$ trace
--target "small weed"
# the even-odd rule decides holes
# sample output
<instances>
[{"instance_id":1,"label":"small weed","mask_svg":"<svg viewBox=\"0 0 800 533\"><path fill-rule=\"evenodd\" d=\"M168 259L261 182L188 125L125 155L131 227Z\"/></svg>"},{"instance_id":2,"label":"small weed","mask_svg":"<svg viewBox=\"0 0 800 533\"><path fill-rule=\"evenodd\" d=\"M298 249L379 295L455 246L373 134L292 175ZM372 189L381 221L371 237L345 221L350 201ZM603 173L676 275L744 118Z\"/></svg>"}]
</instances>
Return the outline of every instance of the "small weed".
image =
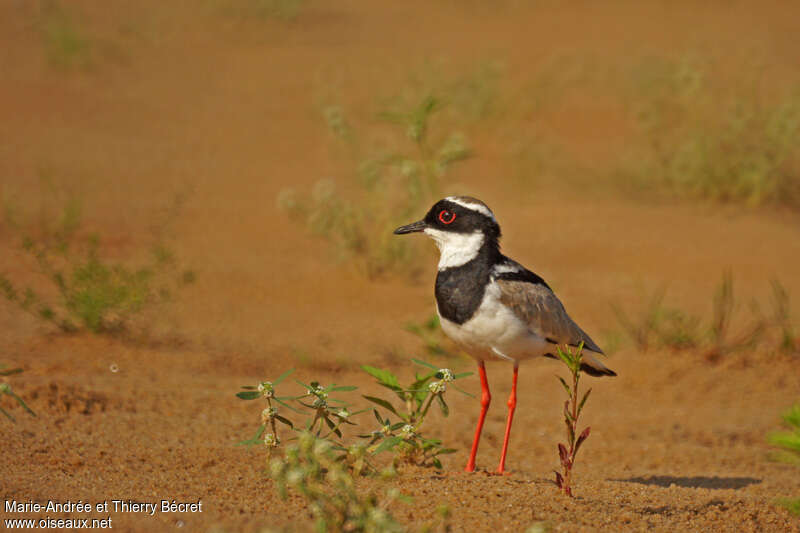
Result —
<instances>
[{"instance_id":1,"label":"small weed","mask_svg":"<svg viewBox=\"0 0 800 533\"><path fill-rule=\"evenodd\" d=\"M565 401L563 411L567 437L567 445L560 443L558 445L559 457L562 468L562 473L556 472L556 485L567 495L572 497L572 471L578 451L583 443L589 437L591 427L587 427L578 435L578 420L582 410L591 392L591 388L587 390L579 401L578 389L582 356L583 343L581 343L574 352L570 346L564 353L558 346L557 354L570 371L572 382L571 387L562 377L557 377L568 395L568 400Z\"/></svg>"},{"instance_id":2,"label":"small weed","mask_svg":"<svg viewBox=\"0 0 800 533\"><path fill-rule=\"evenodd\" d=\"M303 431L299 436L297 443L289 446L283 459L274 459L270 464L270 476L282 498L288 498L289 488L303 496L316 520L315 529L319 532L351 531L356 532L398 532L406 530L389 514L388 507L394 500L405 498L395 489L389 489L382 497L373 491L365 495L358 492L353 476L336 456L334 446L328 440L316 437L311 431Z\"/></svg>"},{"instance_id":3,"label":"small weed","mask_svg":"<svg viewBox=\"0 0 800 533\"><path fill-rule=\"evenodd\" d=\"M768 435L768 439L771 444L781 449L781 451L772 457L776 460L800 466L800 404L799 402L782 415L783 422L787 427L789 431L775 432ZM779 503L795 514L800 515L800 498L781 500Z\"/></svg>"},{"instance_id":4,"label":"small weed","mask_svg":"<svg viewBox=\"0 0 800 533\"><path fill-rule=\"evenodd\" d=\"M647 301L641 311L637 313L638 319L629 317L619 306L613 305L612 308L622 328L633 340L639 350L646 351L653 345L670 347L674 349L684 349L696 346L699 341L699 319L678 309L665 307L663 301L667 290L663 286L652 293L651 297L643 296Z\"/></svg>"},{"instance_id":5,"label":"small weed","mask_svg":"<svg viewBox=\"0 0 800 533\"><path fill-rule=\"evenodd\" d=\"M381 426L380 430L361 437L370 443L348 444L341 429L346 425L355 425L350 418L365 411L350 412L345 402L330 397L331 392L351 392L357 387L333 385L324 387L314 380L308 384L296 381L306 392L296 397L275 395L277 388L294 370L286 371L273 381L265 381L255 386L246 386L235 395L242 400L266 399L266 407L261 414L261 423L254 437L239 443L248 446L263 442L271 459L270 476L282 498L287 498L290 489L303 496L316 520L316 531L406 531L391 516L387 507L395 500L408 500L395 489L389 489L381 498L375 490L364 494L357 492L356 478L362 475L390 478L396 475L395 462L382 472L370 461L370 457L387 450L393 450L405 461L420 465L432 465L442 468L437 456L454 451L443 447L439 439L427 439L421 436L419 430L432 403L436 401L446 415L449 411L444 399L445 385L466 374L456 376L449 369L438 369L427 363L415 361L433 371L417 379L411 387L404 389L390 372L368 367L362 367L406 403L407 413L402 413L386 400L368 396L363 397L391 412L401 421L395 423L381 418L377 410L372 409ZM439 531L449 531L449 510L445 505L437 509ZM278 413L279 406L307 418L306 424L299 424ZM278 422L298 436L284 439L279 436ZM285 447L284 458L274 457L274 452L285 441L297 441ZM422 531L431 531L436 524L427 524Z\"/></svg>"},{"instance_id":6,"label":"small weed","mask_svg":"<svg viewBox=\"0 0 800 533\"><path fill-rule=\"evenodd\" d=\"M422 435L421 428L432 404L436 401L445 417L449 416L449 408L444 398L448 384L463 393L468 394L452 384L455 380L471 375L472 373L455 374L447 368L438 369L425 361L412 359L413 362L431 370L423 375L415 374L415 381L406 387L401 386L398 378L392 372L365 365L361 368L375 378L380 385L394 392L400 402L399 408L383 398L368 396L362 396L367 400L379 406L395 417L395 422L390 417L383 418L377 410L372 410L379 425L378 430L359 436L369 441L368 450L375 454L388 450L394 450L396 459L402 462L423 466L433 465L441 470L442 465L438 456L455 452L454 449L444 447L440 439L429 439Z\"/></svg>"},{"instance_id":7,"label":"small weed","mask_svg":"<svg viewBox=\"0 0 800 533\"><path fill-rule=\"evenodd\" d=\"M738 336L731 338L730 327L736 306L732 273L724 272L722 280L713 295L713 315L710 328L711 347L706 351L706 358L712 361L727 353L741 350L754 348L762 337L767 325L765 320L761 316L756 303L751 302L751 309L754 319L750 326L743 329Z\"/></svg>"},{"instance_id":8,"label":"small weed","mask_svg":"<svg viewBox=\"0 0 800 533\"><path fill-rule=\"evenodd\" d=\"M84 68L90 65L92 57L92 43L75 15L62 6L55 0L49 0L42 3L42 12L41 29L49 60L52 65L63 69L78 68Z\"/></svg>"},{"instance_id":9,"label":"small weed","mask_svg":"<svg viewBox=\"0 0 800 533\"><path fill-rule=\"evenodd\" d=\"M716 361L726 354L747 350L752 350L763 344L765 339L780 352L795 353L800 349L800 340L791 321L791 311L789 293L776 279L771 282L772 294L772 312L770 317L763 316L756 300L749 303L750 319L743 327L737 326L735 335L733 326L739 304L735 297L733 278L731 272L725 272L712 297L712 316L707 322L680 310L663 305L665 290L661 287L649 297L645 296L647 303L639 314L640 319L632 318L616 305L613 309L622 328L640 350L645 351L654 344L678 350L701 348L708 361Z\"/></svg>"},{"instance_id":10,"label":"small weed","mask_svg":"<svg viewBox=\"0 0 800 533\"><path fill-rule=\"evenodd\" d=\"M294 429L294 424L288 419L278 414L278 409L272 402L282 405L288 409L293 409L284 402L293 398L275 396L275 388L294 370L290 370L285 372L274 381L264 381L255 386L243 386L243 391L236 394L242 400L252 400L264 398L268 404L261 414L262 423L253 438L243 441L237 444L250 446L259 442L264 434L263 441L271 456L273 449L279 446L281 442L277 429L276 422L280 422ZM268 427L271 432L264 433Z\"/></svg>"},{"instance_id":11,"label":"small weed","mask_svg":"<svg viewBox=\"0 0 800 533\"><path fill-rule=\"evenodd\" d=\"M488 70L471 81L420 83L386 100L368 121L357 121L339 104L321 104L321 114L330 132L347 150L353 168L347 181L319 180L308 194L300 194L290 188L279 192L278 206L298 221L305 223L311 232L330 241L341 260L353 260L370 279L394 272L402 272L412 277L420 273L415 261L421 254L419 245L391 238L391 232L398 223L439 197L444 183L449 179L456 164L471 157L472 152L465 135L454 126L470 113L483 116L488 110L493 84Z\"/></svg>"},{"instance_id":12,"label":"small weed","mask_svg":"<svg viewBox=\"0 0 800 533\"><path fill-rule=\"evenodd\" d=\"M652 59L633 71L636 82L635 94L628 100L634 102L636 120L650 143L636 173L650 184L654 178L676 194L752 205L777 204L800 205L800 142L800 94L796 90L783 96L766 94L759 88L758 75L719 87L713 84L717 78L706 64L690 56L676 61Z\"/></svg>"},{"instance_id":13,"label":"small weed","mask_svg":"<svg viewBox=\"0 0 800 533\"><path fill-rule=\"evenodd\" d=\"M404 139L409 146L405 149L385 151L367 158L358 165L358 192L352 197L342 195L333 180L321 180L314 185L310 196L300 196L290 189L283 190L278 197L278 205L291 216L305 223L312 233L324 237L335 245L341 259L356 258L368 277L373 278L394 270L405 269L416 254L408 244L391 238L391 231L399 218L430 202L439 193L441 181L452 164L470 156L463 136L454 132L438 145L432 143L429 132L431 119L443 106L436 98L428 97L411 109L383 111L378 116L379 120L390 125L395 141ZM327 108L324 114L330 128L337 137L354 143L355 133L339 107Z\"/></svg>"},{"instance_id":14,"label":"small weed","mask_svg":"<svg viewBox=\"0 0 800 533\"><path fill-rule=\"evenodd\" d=\"M781 453L773 457L777 460L793 464L800 466L800 402L785 412L782 416L783 423L789 429L786 431L771 433L768 437L769 442L781 449Z\"/></svg>"},{"instance_id":15,"label":"small weed","mask_svg":"<svg viewBox=\"0 0 800 533\"><path fill-rule=\"evenodd\" d=\"M453 357L455 355L444 347L445 338L440 326L440 320L438 314L434 313L424 322L417 323L411 322L405 325L404 329L418 337L422 342L428 355L435 356Z\"/></svg>"},{"instance_id":16,"label":"small weed","mask_svg":"<svg viewBox=\"0 0 800 533\"><path fill-rule=\"evenodd\" d=\"M124 331L132 316L150 306L169 300L175 289L191 284L194 280L194 273L189 270L179 272L171 251L159 242L151 249L151 262L145 266L133 268L122 263L112 262L103 257L100 238L94 234L86 239L80 237L81 217L80 205L73 199L67 201L58 218L43 212L42 228L22 227L15 219L9 219L9 226L18 229L22 236L22 250L28 254L37 268L37 273L50 283L52 296L44 297L30 286L20 287L4 274L0 274L0 295L22 310L67 332L85 329L95 333L110 333Z\"/></svg>"},{"instance_id":17,"label":"small weed","mask_svg":"<svg viewBox=\"0 0 800 533\"><path fill-rule=\"evenodd\" d=\"M10 384L5 379L0 384L0 397L6 395L12 397L29 415L36 417L35 413L29 408L22 398L13 391ZM0 364L0 376L5 377L23 372L22 368L4 369L5 365ZM13 422L15 422L15 418L7 411L0 406L0 412Z\"/></svg>"},{"instance_id":18,"label":"small weed","mask_svg":"<svg viewBox=\"0 0 800 533\"><path fill-rule=\"evenodd\" d=\"M781 351L789 353L794 353L800 351L800 339L791 321L791 313L790 298L788 292L782 284L777 280L771 280L772 292L773 315L772 317L773 323L779 331L779 346Z\"/></svg>"}]
</instances>

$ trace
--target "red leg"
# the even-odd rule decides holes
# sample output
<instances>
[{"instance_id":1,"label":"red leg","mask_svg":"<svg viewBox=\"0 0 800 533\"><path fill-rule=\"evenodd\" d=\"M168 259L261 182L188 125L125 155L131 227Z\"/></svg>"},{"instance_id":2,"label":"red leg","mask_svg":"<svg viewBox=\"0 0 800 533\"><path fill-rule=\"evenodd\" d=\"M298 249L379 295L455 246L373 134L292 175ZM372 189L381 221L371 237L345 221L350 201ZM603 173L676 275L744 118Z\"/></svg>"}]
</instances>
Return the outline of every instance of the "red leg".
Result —
<instances>
[{"instance_id":1,"label":"red leg","mask_svg":"<svg viewBox=\"0 0 800 533\"><path fill-rule=\"evenodd\" d=\"M474 472L476 456L480 437L487 411L491 401L491 396L488 385L484 361L479 361L478 366L482 390L481 401L481 410L477 425L473 443L467 465L465 469L468 472Z\"/></svg>"},{"instance_id":2,"label":"red leg","mask_svg":"<svg viewBox=\"0 0 800 533\"><path fill-rule=\"evenodd\" d=\"M508 415L502 451L499 465L497 473L502 474L505 472L505 462L511 427L516 404L516 394L518 371L518 366L515 362L513 373L512 387L508 403Z\"/></svg>"}]
</instances>

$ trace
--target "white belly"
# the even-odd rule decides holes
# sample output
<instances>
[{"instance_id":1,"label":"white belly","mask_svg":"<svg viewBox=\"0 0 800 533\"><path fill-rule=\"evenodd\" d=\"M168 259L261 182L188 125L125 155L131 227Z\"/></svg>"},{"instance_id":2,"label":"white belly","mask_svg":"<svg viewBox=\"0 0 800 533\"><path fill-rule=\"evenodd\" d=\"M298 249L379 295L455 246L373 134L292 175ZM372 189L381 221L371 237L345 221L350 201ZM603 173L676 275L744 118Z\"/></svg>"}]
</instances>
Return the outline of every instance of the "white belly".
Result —
<instances>
[{"instance_id":1,"label":"white belly","mask_svg":"<svg viewBox=\"0 0 800 533\"><path fill-rule=\"evenodd\" d=\"M549 351L549 345L545 340L537 335L509 309L500 302L500 291L493 282L487 288L480 306L469 320L459 325L440 316L441 327L447 336L462 346L474 357L480 360L492 357L515 360L541 356Z\"/></svg>"}]
</instances>

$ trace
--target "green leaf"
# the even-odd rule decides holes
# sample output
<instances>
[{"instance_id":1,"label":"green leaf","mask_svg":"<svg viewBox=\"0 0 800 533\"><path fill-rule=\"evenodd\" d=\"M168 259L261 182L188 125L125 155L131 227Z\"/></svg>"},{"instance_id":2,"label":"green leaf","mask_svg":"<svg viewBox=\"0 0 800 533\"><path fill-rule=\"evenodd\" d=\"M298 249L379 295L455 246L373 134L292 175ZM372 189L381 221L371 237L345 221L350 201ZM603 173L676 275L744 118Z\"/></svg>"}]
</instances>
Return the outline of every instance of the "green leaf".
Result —
<instances>
[{"instance_id":1,"label":"green leaf","mask_svg":"<svg viewBox=\"0 0 800 533\"><path fill-rule=\"evenodd\" d=\"M326 416L322 417L328 426L338 437L342 438L342 434L340 430L336 427L335 423Z\"/></svg>"},{"instance_id":2,"label":"green leaf","mask_svg":"<svg viewBox=\"0 0 800 533\"><path fill-rule=\"evenodd\" d=\"M13 422L15 422L15 418L10 414L6 411L4 409L0 408L0 412L7 417Z\"/></svg>"},{"instance_id":3,"label":"green leaf","mask_svg":"<svg viewBox=\"0 0 800 533\"><path fill-rule=\"evenodd\" d=\"M416 376L416 382L412 383L408 391L416 393L424 390L426 393L428 389L424 387L427 382L436 375L436 372L432 372L422 377Z\"/></svg>"},{"instance_id":4,"label":"green leaf","mask_svg":"<svg viewBox=\"0 0 800 533\"><path fill-rule=\"evenodd\" d=\"M563 352L560 347L557 347L556 349L558 357L571 369L573 368L573 360L570 354Z\"/></svg>"},{"instance_id":5,"label":"green leaf","mask_svg":"<svg viewBox=\"0 0 800 533\"><path fill-rule=\"evenodd\" d=\"M443 414L445 417L449 416L449 408L444 399L442 394L438 394L437 393L436 398L439 404Z\"/></svg>"},{"instance_id":6,"label":"green leaf","mask_svg":"<svg viewBox=\"0 0 800 533\"><path fill-rule=\"evenodd\" d=\"M301 414L305 414L304 412L288 404L284 401L283 400L287 397L282 398L274 397L273 400L274 400L281 405L286 408L297 413ZM294 398L290 398L288 399L292 399Z\"/></svg>"},{"instance_id":7,"label":"green leaf","mask_svg":"<svg viewBox=\"0 0 800 533\"><path fill-rule=\"evenodd\" d=\"M362 365L360 368L378 380L383 385L395 390L402 390L397 377L389 371L380 369L366 365Z\"/></svg>"},{"instance_id":8,"label":"green leaf","mask_svg":"<svg viewBox=\"0 0 800 533\"><path fill-rule=\"evenodd\" d=\"M272 382L273 386L275 386L282 382L282 381L292 373L294 372L294 369L289 369Z\"/></svg>"},{"instance_id":9,"label":"green leaf","mask_svg":"<svg viewBox=\"0 0 800 533\"><path fill-rule=\"evenodd\" d=\"M464 378L470 376L474 374L474 372L466 372L462 373L454 374L454 379L456 380Z\"/></svg>"},{"instance_id":10,"label":"green leaf","mask_svg":"<svg viewBox=\"0 0 800 533\"><path fill-rule=\"evenodd\" d=\"M381 426L386 425L386 424L379 413L376 409L373 409L373 413L375 417Z\"/></svg>"},{"instance_id":11,"label":"green leaf","mask_svg":"<svg viewBox=\"0 0 800 533\"><path fill-rule=\"evenodd\" d=\"M243 400L253 400L259 398L261 395L261 393L257 391L243 391L236 393L237 397Z\"/></svg>"},{"instance_id":12,"label":"green leaf","mask_svg":"<svg viewBox=\"0 0 800 533\"><path fill-rule=\"evenodd\" d=\"M401 428L406 425L405 422L397 422L395 423L390 425L389 427L390 431L395 431Z\"/></svg>"},{"instance_id":13,"label":"green leaf","mask_svg":"<svg viewBox=\"0 0 800 533\"><path fill-rule=\"evenodd\" d=\"M239 442L235 445L240 445L251 446L258 443L266 427L265 425L261 425L253 438Z\"/></svg>"},{"instance_id":14,"label":"green leaf","mask_svg":"<svg viewBox=\"0 0 800 533\"><path fill-rule=\"evenodd\" d=\"M451 454L455 453L458 451L456 449L450 448L444 448L436 451L436 455Z\"/></svg>"},{"instance_id":15,"label":"green leaf","mask_svg":"<svg viewBox=\"0 0 800 533\"><path fill-rule=\"evenodd\" d=\"M15 369L4 370L0 370L0 376L7 376L23 372L23 368L13 368Z\"/></svg>"},{"instance_id":16,"label":"green leaf","mask_svg":"<svg viewBox=\"0 0 800 533\"><path fill-rule=\"evenodd\" d=\"M564 379L560 376L556 376L559 380L564 388L568 395L569 396L571 396L571 390L570 388Z\"/></svg>"},{"instance_id":17,"label":"green leaf","mask_svg":"<svg viewBox=\"0 0 800 533\"><path fill-rule=\"evenodd\" d=\"M412 358L411 361L421 366L423 366L435 370L433 371L437 371L440 369L439 368L431 364L424 361Z\"/></svg>"},{"instance_id":18,"label":"green leaf","mask_svg":"<svg viewBox=\"0 0 800 533\"><path fill-rule=\"evenodd\" d=\"M403 438L398 436L386 437L372 452L373 454L377 454L387 450L391 449L404 440Z\"/></svg>"},{"instance_id":19,"label":"green leaf","mask_svg":"<svg viewBox=\"0 0 800 533\"><path fill-rule=\"evenodd\" d=\"M275 416L274 414L274 418L284 424L290 426L288 427L294 428L293 423L289 420L281 416L276 414Z\"/></svg>"},{"instance_id":20,"label":"green leaf","mask_svg":"<svg viewBox=\"0 0 800 533\"><path fill-rule=\"evenodd\" d=\"M7 392L31 415L35 417L36 415L27 405L23 400L23 399L16 394L12 391Z\"/></svg>"},{"instance_id":21,"label":"green leaf","mask_svg":"<svg viewBox=\"0 0 800 533\"><path fill-rule=\"evenodd\" d=\"M401 418L405 418L398 413L393 405L389 402L383 399L375 397L370 396L362 395L362 397L369 401L374 403L384 408L393 413Z\"/></svg>"},{"instance_id":22,"label":"green leaf","mask_svg":"<svg viewBox=\"0 0 800 533\"><path fill-rule=\"evenodd\" d=\"M471 398L476 398L476 396L475 395L460 388L453 384L450 385L457 391Z\"/></svg>"},{"instance_id":23,"label":"green leaf","mask_svg":"<svg viewBox=\"0 0 800 533\"><path fill-rule=\"evenodd\" d=\"M586 391L586 392L580 402L578 408L577 413L579 416L581 412L583 407L587 400L592 389L591 388Z\"/></svg>"},{"instance_id":24,"label":"green leaf","mask_svg":"<svg viewBox=\"0 0 800 533\"><path fill-rule=\"evenodd\" d=\"M241 388L245 389L246 390L256 390L257 388L256 386L252 386L248 385L249 386L242 386Z\"/></svg>"},{"instance_id":25,"label":"green leaf","mask_svg":"<svg viewBox=\"0 0 800 533\"><path fill-rule=\"evenodd\" d=\"M352 391L357 390L358 386L332 386L326 389L328 391Z\"/></svg>"},{"instance_id":26,"label":"green leaf","mask_svg":"<svg viewBox=\"0 0 800 533\"><path fill-rule=\"evenodd\" d=\"M443 469L443 466L441 462L438 458L434 457L432 460L433 465L440 470Z\"/></svg>"},{"instance_id":27,"label":"green leaf","mask_svg":"<svg viewBox=\"0 0 800 533\"><path fill-rule=\"evenodd\" d=\"M298 381L300 380L295 380L295 382L299 384L309 391L314 389L309 385L307 385L302 382Z\"/></svg>"}]
</instances>

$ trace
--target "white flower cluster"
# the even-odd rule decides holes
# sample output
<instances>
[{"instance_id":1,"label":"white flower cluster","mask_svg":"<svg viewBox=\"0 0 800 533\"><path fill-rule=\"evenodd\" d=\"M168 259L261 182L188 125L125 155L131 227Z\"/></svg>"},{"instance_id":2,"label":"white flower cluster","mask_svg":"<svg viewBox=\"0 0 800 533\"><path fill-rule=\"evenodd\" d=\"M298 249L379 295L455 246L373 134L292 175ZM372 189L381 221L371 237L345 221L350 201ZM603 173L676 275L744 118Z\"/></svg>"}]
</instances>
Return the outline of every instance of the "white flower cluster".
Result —
<instances>
[{"instance_id":1,"label":"white flower cluster","mask_svg":"<svg viewBox=\"0 0 800 533\"><path fill-rule=\"evenodd\" d=\"M274 418L278 411L277 407L268 407L262 411L262 420L265 424Z\"/></svg>"},{"instance_id":2,"label":"white flower cluster","mask_svg":"<svg viewBox=\"0 0 800 533\"><path fill-rule=\"evenodd\" d=\"M401 429L401 433L404 438L408 438L414 435L414 427L409 424L405 424Z\"/></svg>"},{"instance_id":3,"label":"white flower cluster","mask_svg":"<svg viewBox=\"0 0 800 533\"><path fill-rule=\"evenodd\" d=\"M271 433L267 433L264 438L264 440L265 446L270 447L277 447L278 445L278 440L275 435Z\"/></svg>"},{"instance_id":4,"label":"white flower cluster","mask_svg":"<svg viewBox=\"0 0 800 533\"><path fill-rule=\"evenodd\" d=\"M428 386L429 391L434 394L443 394L446 390L446 383L443 381L433 381Z\"/></svg>"},{"instance_id":5,"label":"white flower cluster","mask_svg":"<svg viewBox=\"0 0 800 533\"><path fill-rule=\"evenodd\" d=\"M258 391L266 398L274 398L274 387L271 381L266 381L262 382L258 385Z\"/></svg>"},{"instance_id":6,"label":"white flower cluster","mask_svg":"<svg viewBox=\"0 0 800 533\"><path fill-rule=\"evenodd\" d=\"M451 370L446 368L441 368L438 373L442 375L442 381L447 382L451 382L455 380L454 374Z\"/></svg>"},{"instance_id":7,"label":"white flower cluster","mask_svg":"<svg viewBox=\"0 0 800 533\"><path fill-rule=\"evenodd\" d=\"M313 407L318 408L327 408L327 402L328 394L325 390L323 386L318 384L314 386L312 383L312 388L308 388L308 395L312 395L316 397L312 403Z\"/></svg>"}]
</instances>

